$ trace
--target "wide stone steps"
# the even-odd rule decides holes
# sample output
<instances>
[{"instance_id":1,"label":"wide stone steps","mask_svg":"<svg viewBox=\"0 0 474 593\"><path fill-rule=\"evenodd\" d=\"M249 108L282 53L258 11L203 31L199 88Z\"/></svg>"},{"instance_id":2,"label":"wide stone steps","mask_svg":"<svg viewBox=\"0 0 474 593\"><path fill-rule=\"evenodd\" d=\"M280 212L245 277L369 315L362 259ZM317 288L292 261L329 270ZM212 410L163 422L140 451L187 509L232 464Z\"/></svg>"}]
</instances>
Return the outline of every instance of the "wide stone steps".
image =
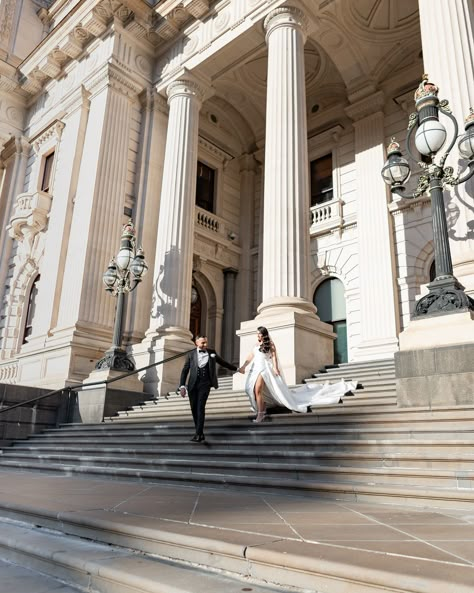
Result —
<instances>
[{"instance_id":1,"label":"wide stone steps","mask_svg":"<svg viewBox=\"0 0 474 593\"><path fill-rule=\"evenodd\" d=\"M232 377L220 382L225 386L210 395L206 412L206 444L188 442L193 430L188 400L176 395L149 401L122 412L98 425L70 425L44 432L5 450L0 457L0 468L33 469L80 475L100 475L108 478L207 486L215 488L235 488L262 491L313 494L343 498L354 495L385 502L402 498L412 504L465 505L474 503L474 406L434 408L397 408L393 375L393 361L371 364L363 363L341 367L343 372L363 385L353 395L344 397L341 405L313 407L311 414L297 414L274 409L264 424L256 425L250 421L253 415L245 392L231 392L228 387ZM309 381L338 380L337 369L329 369Z\"/></svg>"},{"instance_id":2,"label":"wide stone steps","mask_svg":"<svg viewBox=\"0 0 474 593\"><path fill-rule=\"evenodd\" d=\"M30 577L29 590L20 588L25 579L25 574L18 575L17 579L12 581L13 588L8 588L8 580L3 580L0 586L1 593L77 593L81 591L95 593L215 593L222 591L233 593L248 591L255 593L285 593L281 588L257 583L239 577L235 573L231 576L222 572L212 572L193 565L162 558L132 549L124 545L116 546L40 528L29 523L0 521L0 551L3 558L39 572L34 583ZM43 574L76 585L72 588L57 580L47 580Z\"/></svg>"}]
</instances>

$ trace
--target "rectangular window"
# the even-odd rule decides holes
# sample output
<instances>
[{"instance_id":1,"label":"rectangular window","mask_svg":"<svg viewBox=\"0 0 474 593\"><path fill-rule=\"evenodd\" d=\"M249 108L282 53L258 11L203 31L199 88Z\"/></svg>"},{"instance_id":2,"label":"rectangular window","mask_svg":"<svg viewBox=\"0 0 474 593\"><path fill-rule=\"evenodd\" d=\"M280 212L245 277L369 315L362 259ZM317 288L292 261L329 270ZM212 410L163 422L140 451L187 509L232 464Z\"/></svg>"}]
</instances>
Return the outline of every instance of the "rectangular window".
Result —
<instances>
[{"instance_id":1,"label":"rectangular window","mask_svg":"<svg viewBox=\"0 0 474 593\"><path fill-rule=\"evenodd\" d=\"M310 164L311 201L311 206L319 205L333 199L333 174L332 154L330 154L312 161Z\"/></svg>"},{"instance_id":2,"label":"rectangular window","mask_svg":"<svg viewBox=\"0 0 474 593\"><path fill-rule=\"evenodd\" d=\"M196 200L196 204L197 206L210 212L214 212L214 199L215 177L215 170L200 162L198 162L197 173Z\"/></svg>"},{"instance_id":3,"label":"rectangular window","mask_svg":"<svg viewBox=\"0 0 474 593\"><path fill-rule=\"evenodd\" d=\"M44 162L43 175L41 185L41 191L50 192L52 179L52 171L54 160L55 153L53 151L48 155L44 158Z\"/></svg>"}]
</instances>

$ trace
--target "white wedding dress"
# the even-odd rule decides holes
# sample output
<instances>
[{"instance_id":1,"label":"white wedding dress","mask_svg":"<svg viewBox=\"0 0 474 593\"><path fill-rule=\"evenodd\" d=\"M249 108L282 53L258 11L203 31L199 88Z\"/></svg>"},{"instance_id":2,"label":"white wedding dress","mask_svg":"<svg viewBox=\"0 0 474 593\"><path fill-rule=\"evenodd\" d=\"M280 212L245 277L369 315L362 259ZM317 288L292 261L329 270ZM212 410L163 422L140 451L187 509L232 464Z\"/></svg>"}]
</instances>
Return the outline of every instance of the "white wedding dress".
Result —
<instances>
[{"instance_id":1,"label":"white wedding dress","mask_svg":"<svg viewBox=\"0 0 474 593\"><path fill-rule=\"evenodd\" d=\"M262 375L264 382L264 399L267 404L282 406L297 412L307 412L308 406L332 405L338 403L345 394L356 389L357 381L346 382L342 380L333 384L326 383L322 384L309 384L290 389L283 380L281 376L275 374L273 366L271 353L266 354L260 351L258 345L253 348L253 356L245 387L252 409L257 413L257 408L254 389L258 376Z\"/></svg>"}]
</instances>

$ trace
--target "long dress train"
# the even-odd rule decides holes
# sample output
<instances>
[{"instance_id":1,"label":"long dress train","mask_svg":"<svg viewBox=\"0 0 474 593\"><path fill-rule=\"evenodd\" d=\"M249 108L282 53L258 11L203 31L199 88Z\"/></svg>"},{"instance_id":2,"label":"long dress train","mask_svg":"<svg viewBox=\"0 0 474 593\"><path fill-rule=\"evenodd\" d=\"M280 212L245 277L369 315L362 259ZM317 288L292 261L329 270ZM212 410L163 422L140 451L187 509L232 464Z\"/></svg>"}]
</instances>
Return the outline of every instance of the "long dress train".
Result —
<instances>
[{"instance_id":1,"label":"long dress train","mask_svg":"<svg viewBox=\"0 0 474 593\"><path fill-rule=\"evenodd\" d=\"M273 366L271 353L266 354L260 351L258 346L255 346L253 352L254 356L246 382L245 389L249 398L252 409L257 413L257 408L254 389L258 376L261 375L264 381L264 399L267 404L282 406L297 412L306 412L309 406L330 405L337 404L345 394L356 389L357 381L346 382L342 380L333 384L310 384L290 389L280 375L275 374Z\"/></svg>"}]
</instances>

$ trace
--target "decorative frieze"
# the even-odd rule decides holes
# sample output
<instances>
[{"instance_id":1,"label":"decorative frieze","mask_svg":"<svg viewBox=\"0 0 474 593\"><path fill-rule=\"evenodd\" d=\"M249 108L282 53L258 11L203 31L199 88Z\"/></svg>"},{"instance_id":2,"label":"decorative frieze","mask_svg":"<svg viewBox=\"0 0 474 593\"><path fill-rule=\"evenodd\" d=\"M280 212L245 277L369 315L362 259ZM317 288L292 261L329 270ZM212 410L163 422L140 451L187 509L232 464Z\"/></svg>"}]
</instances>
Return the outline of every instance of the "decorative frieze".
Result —
<instances>
[{"instance_id":1,"label":"decorative frieze","mask_svg":"<svg viewBox=\"0 0 474 593\"><path fill-rule=\"evenodd\" d=\"M48 142L53 138L54 138L56 142L59 142L65 125L61 120L55 120L48 128L39 133L35 137L30 140L32 146L36 153L40 152L42 145Z\"/></svg>"}]
</instances>

